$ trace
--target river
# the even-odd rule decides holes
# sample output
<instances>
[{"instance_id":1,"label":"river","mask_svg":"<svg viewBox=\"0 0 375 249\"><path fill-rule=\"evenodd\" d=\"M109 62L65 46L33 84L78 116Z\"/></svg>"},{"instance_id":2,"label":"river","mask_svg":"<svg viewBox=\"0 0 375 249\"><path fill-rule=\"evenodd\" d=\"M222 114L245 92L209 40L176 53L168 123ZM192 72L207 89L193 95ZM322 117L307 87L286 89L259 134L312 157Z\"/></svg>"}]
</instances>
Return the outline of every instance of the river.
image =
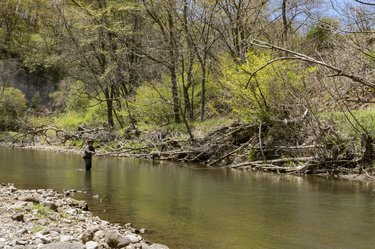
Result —
<instances>
[{"instance_id":1,"label":"river","mask_svg":"<svg viewBox=\"0 0 375 249\"><path fill-rule=\"evenodd\" d=\"M86 194L76 194L74 198L86 200L92 212L102 218L112 222L124 223L131 222L133 226L151 229L152 233L142 235L145 239L165 244L172 249L225 249L277 248L375 248L375 195L372 195L374 184L307 176L298 176L257 173L227 169L203 169L190 165L166 162L154 162L143 160L119 158L93 158L93 171L87 174L83 169L82 159L80 155L31 150L0 148L0 183L14 182L18 188L53 188L59 191L66 189L83 190Z\"/></svg>"}]
</instances>

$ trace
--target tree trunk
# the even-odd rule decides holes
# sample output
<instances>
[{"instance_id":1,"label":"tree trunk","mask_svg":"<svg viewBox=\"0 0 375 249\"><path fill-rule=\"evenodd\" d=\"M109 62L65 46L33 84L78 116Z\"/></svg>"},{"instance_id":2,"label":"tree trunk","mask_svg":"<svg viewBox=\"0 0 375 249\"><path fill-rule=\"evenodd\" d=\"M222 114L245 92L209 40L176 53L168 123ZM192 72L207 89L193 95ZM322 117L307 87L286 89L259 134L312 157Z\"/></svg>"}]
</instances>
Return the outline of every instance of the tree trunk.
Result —
<instances>
[{"instance_id":1,"label":"tree trunk","mask_svg":"<svg viewBox=\"0 0 375 249\"><path fill-rule=\"evenodd\" d=\"M373 138L369 135L365 133L363 133L361 137L361 145L363 153L362 156L362 160L360 160L364 163L370 163L372 162L374 158L373 145Z\"/></svg>"},{"instance_id":2,"label":"tree trunk","mask_svg":"<svg viewBox=\"0 0 375 249\"><path fill-rule=\"evenodd\" d=\"M180 117L179 98L178 93L177 80L176 69L175 65L174 65L170 67L171 86L171 87L173 99L173 114L175 123L180 123Z\"/></svg>"},{"instance_id":3,"label":"tree trunk","mask_svg":"<svg viewBox=\"0 0 375 249\"><path fill-rule=\"evenodd\" d=\"M177 82L177 76L176 72L177 64L176 44L174 30L174 24L173 20L172 13L168 13L169 36L169 52L171 63L170 68L169 66L171 81L171 86L173 102L173 114L175 123L180 123L180 115L179 98Z\"/></svg>"},{"instance_id":4,"label":"tree trunk","mask_svg":"<svg viewBox=\"0 0 375 249\"><path fill-rule=\"evenodd\" d=\"M202 75L200 76L202 77L201 80L201 121L204 121L205 117L205 109L206 91L206 55L205 53L203 61L201 64Z\"/></svg>"},{"instance_id":5,"label":"tree trunk","mask_svg":"<svg viewBox=\"0 0 375 249\"><path fill-rule=\"evenodd\" d=\"M184 24L184 28L186 35L187 48L189 52L188 54L189 58L188 58L187 79L187 84L182 87L184 87L184 91L185 107L186 113L190 120L194 120L194 112L193 101L194 97L195 96L191 95L191 103L190 101L189 92L189 88L192 87L193 89L192 74L193 67L194 61L194 47L193 43L189 34L188 23L189 25L188 18L188 13L189 5L187 0L183 1L184 6L183 10Z\"/></svg>"},{"instance_id":6,"label":"tree trunk","mask_svg":"<svg viewBox=\"0 0 375 249\"><path fill-rule=\"evenodd\" d=\"M188 102L186 107L189 108L188 115L188 116L190 120L194 120L194 111L193 100L194 98L193 91L192 89L191 102L190 100L188 91L189 89L189 87L194 87L193 81L192 74L194 59L194 53L192 52L190 56L190 60L188 68L187 77L187 90L186 88L187 96L187 100Z\"/></svg>"},{"instance_id":7,"label":"tree trunk","mask_svg":"<svg viewBox=\"0 0 375 249\"><path fill-rule=\"evenodd\" d=\"M287 4L287 0L283 0L282 5L282 11L283 27L283 31L282 38L285 43L287 42L288 36L288 24L286 12L287 12L286 6Z\"/></svg>"},{"instance_id":8,"label":"tree trunk","mask_svg":"<svg viewBox=\"0 0 375 249\"><path fill-rule=\"evenodd\" d=\"M186 116L190 118L191 114L191 110L189 92L189 84L190 83L186 84L185 77L185 64L184 59L182 59L182 63L181 76L182 85L184 101L184 107L182 115L186 118ZM189 78L189 77L190 76L186 77ZM189 75L189 72L188 73Z\"/></svg>"},{"instance_id":9,"label":"tree trunk","mask_svg":"<svg viewBox=\"0 0 375 249\"><path fill-rule=\"evenodd\" d=\"M107 87L104 92L106 100L107 114L107 122L110 129L112 129L114 127L113 112L113 102L110 91Z\"/></svg>"}]
</instances>

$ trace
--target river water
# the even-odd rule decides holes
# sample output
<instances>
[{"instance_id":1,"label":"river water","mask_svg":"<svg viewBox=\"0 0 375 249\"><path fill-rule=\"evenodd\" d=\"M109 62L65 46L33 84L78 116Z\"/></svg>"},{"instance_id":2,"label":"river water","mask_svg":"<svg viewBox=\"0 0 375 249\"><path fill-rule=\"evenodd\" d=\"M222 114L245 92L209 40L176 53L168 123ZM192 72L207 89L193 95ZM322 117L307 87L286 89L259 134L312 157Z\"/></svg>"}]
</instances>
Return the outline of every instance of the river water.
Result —
<instances>
[{"instance_id":1,"label":"river water","mask_svg":"<svg viewBox=\"0 0 375 249\"><path fill-rule=\"evenodd\" d=\"M146 239L168 245L172 249L199 249L299 248L375 248L375 197L372 193L375 186L371 184L307 176L282 176L274 174L255 173L226 169L199 169L191 165L141 160L118 158L93 158L93 172L87 173L83 170L83 163L80 155L40 151L0 148L0 183L14 182L18 188L53 188L57 190L72 189L86 191L86 194L76 194L74 198L87 200L90 210L102 218L112 222L125 223L130 222L136 227L143 227L151 229L152 233L143 235ZM99 195L99 199L92 196Z\"/></svg>"}]
</instances>

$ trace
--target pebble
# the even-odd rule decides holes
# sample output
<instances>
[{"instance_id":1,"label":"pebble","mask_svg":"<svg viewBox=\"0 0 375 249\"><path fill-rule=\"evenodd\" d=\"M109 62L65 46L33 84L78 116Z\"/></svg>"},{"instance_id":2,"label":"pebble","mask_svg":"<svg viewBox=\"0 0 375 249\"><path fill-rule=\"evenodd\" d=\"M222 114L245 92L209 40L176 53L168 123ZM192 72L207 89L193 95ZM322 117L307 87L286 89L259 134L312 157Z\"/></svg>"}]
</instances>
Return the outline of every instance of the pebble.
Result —
<instances>
[{"instance_id":1,"label":"pebble","mask_svg":"<svg viewBox=\"0 0 375 249\"><path fill-rule=\"evenodd\" d=\"M99 247L99 243L94 241L89 241L85 244L86 248L87 249L98 249Z\"/></svg>"},{"instance_id":2,"label":"pebble","mask_svg":"<svg viewBox=\"0 0 375 249\"><path fill-rule=\"evenodd\" d=\"M138 235L134 234L129 234L124 237L127 239L132 243L137 243L141 241L142 239L142 237Z\"/></svg>"},{"instance_id":3,"label":"pebble","mask_svg":"<svg viewBox=\"0 0 375 249\"><path fill-rule=\"evenodd\" d=\"M70 235L61 235L60 238L60 242L69 242L73 241L73 237Z\"/></svg>"},{"instance_id":4,"label":"pebble","mask_svg":"<svg viewBox=\"0 0 375 249\"><path fill-rule=\"evenodd\" d=\"M18 214L20 213L16 214L11 217L13 220L18 221L24 222L24 215L22 214Z\"/></svg>"}]
</instances>

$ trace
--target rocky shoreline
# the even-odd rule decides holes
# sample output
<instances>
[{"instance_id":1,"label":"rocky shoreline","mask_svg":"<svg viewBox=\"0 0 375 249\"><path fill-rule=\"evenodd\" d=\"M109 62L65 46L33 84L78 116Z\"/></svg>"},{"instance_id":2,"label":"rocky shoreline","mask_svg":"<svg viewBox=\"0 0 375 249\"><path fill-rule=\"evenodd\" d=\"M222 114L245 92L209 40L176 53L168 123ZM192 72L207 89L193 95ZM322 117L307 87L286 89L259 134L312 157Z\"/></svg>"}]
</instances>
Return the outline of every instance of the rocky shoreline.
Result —
<instances>
[{"instance_id":1,"label":"rocky shoreline","mask_svg":"<svg viewBox=\"0 0 375 249\"><path fill-rule=\"evenodd\" d=\"M142 238L138 233L144 233L143 229L136 229L132 227L130 223L123 225L115 224L105 221L94 215L89 211L86 201L79 201L50 189L27 190L23 189L18 189L12 184L8 184L0 183L0 248L4 249L13 248L20 249L24 248L29 249L100 249L115 248L138 249L169 249L164 245L151 243Z\"/></svg>"}]
</instances>

